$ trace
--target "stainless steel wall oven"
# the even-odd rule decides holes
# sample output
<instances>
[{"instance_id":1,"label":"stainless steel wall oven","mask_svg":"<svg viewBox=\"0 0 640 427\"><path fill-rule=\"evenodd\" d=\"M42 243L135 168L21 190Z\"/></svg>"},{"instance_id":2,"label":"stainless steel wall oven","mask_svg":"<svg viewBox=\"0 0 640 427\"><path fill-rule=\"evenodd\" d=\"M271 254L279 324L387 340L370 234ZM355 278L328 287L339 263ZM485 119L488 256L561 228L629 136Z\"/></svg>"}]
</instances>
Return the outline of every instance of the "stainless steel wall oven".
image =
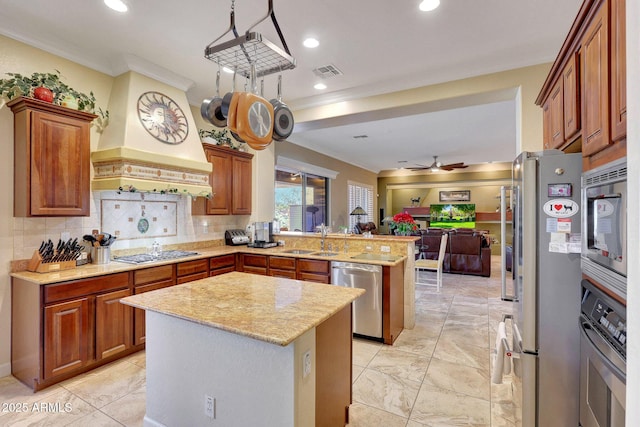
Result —
<instances>
[{"instance_id":1,"label":"stainless steel wall oven","mask_svg":"<svg viewBox=\"0 0 640 427\"><path fill-rule=\"evenodd\" d=\"M626 308L586 280L582 280L582 297L580 321L580 426L585 427L625 427L626 397Z\"/></svg>"},{"instance_id":2,"label":"stainless steel wall oven","mask_svg":"<svg viewBox=\"0 0 640 427\"><path fill-rule=\"evenodd\" d=\"M626 157L599 168L583 173L582 178L582 256L581 268L584 273L626 300L627 250L626 244L627 216L627 172Z\"/></svg>"}]
</instances>

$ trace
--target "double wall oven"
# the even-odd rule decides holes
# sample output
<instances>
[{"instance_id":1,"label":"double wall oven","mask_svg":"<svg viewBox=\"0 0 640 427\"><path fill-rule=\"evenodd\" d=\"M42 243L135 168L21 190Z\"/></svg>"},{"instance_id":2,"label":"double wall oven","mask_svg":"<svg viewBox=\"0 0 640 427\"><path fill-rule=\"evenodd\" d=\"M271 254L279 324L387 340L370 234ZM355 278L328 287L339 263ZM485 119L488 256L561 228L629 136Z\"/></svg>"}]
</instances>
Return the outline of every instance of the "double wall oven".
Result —
<instances>
[{"instance_id":1,"label":"double wall oven","mask_svg":"<svg viewBox=\"0 0 640 427\"><path fill-rule=\"evenodd\" d=\"M582 229L584 234L582 239L581 266L583 274L581 312L579 321L580 329L580 426L585 427L625 427L626 371L626 346L627 332L626 327L627 261L626 235L627 187L627 170L625 158L582 174Z\"/></svg>"}]
</instances>

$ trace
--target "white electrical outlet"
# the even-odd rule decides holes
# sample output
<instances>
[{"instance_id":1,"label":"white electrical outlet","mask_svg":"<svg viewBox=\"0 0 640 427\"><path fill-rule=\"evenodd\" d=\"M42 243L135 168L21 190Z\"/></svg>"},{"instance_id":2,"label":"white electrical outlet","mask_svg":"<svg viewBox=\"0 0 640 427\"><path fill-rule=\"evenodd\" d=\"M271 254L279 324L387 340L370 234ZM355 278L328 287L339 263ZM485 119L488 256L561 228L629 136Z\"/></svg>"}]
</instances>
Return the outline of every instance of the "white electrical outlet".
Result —
<instances>
[{"instance_id":1,"label":"white electrical outlet","mask_svg":"<svg viewBox=\"0 0 640 427\"><path fill-rule=\"evenodd\" d=\"M215 418L215 399L209 395L205 395L205 415L210 418Z\"/></svg>"},{"instance_id":2,"label":"white electrical outlet","mask_svg":"<svg viewBox=\"0 0 640 427\"><path fill-rule=\"evenodd\" d=\"M303 378L305 378L311 373L312 363L310 350L308 350L304 353L303 358Z\"/></svg>"},{"instance_id":3,"label":"white electrical outlet","mask_svg":"<svg viewBox=\"0 0 640 427\"><path fill-rule=\"evenodd\" d=\"M380 248L381 252L388 252L386 253L390 252L390 246L381 246Z\"/></svg>"}]
</instances>

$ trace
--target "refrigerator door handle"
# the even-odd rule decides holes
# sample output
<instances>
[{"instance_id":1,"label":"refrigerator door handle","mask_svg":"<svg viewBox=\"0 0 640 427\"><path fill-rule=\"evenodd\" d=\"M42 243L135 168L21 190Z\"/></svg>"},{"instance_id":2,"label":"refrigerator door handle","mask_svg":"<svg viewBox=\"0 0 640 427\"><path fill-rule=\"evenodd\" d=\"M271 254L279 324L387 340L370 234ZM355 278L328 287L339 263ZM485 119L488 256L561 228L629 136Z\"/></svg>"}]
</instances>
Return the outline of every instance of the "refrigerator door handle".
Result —
<instances>
[{"instance_id":1,"label":"refrigerator door handle","mask_svg":"<svg viewBox=\"0 0 640 427\"><path fill-rule=\"evenodd\" d=\"M501 186L500 191L500 211L501 215L500 219L501 233L501 240L500 244L501 250L501 299L504 301L516 301L516 295L507 295L507 281L506 268L507 264L506 245L506 231L507 221L506 217L507 209L507 190L511 190L511 187ZM513 261L512 263L512 270L513 268Z\"/></svg>"}]
</instances>

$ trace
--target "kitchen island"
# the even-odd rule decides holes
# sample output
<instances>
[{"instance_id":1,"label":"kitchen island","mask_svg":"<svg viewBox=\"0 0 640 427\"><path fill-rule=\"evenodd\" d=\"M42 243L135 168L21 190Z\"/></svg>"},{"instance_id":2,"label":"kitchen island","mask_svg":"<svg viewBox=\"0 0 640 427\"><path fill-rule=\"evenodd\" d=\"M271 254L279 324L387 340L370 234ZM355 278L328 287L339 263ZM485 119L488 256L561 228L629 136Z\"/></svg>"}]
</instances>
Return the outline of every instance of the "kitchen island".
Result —
<instances>
[{"instance_id":1,"label":"kitchen island","mask_svg":"<svg viewBox=\"0 0 640 427\"><path fill-rule=\"evenodd\" d=\"M147 392L145 426L176 425L202 425L213 421L219 425L232 426L263 425L293 426L344 425L348 423L348 407L351 402L351 302L362 294L362 290L235 272L124 298L122 303L146 310ZM208 415L206 402L211 397Z\"/></svg>"}]
</instances>

